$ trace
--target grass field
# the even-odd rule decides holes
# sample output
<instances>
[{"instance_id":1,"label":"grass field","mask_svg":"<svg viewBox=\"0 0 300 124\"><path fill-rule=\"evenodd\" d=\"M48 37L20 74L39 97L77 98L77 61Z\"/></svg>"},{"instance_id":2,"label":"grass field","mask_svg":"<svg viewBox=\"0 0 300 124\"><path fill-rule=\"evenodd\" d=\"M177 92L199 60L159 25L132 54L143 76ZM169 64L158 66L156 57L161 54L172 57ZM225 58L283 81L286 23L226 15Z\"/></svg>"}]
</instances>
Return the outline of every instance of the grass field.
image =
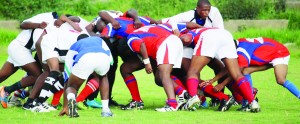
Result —
<instances>
[{"instance_id":1,"label":"grass field","mask_svg":"<svg viewBox=\"0 0 300 124\"><path fill-rule=\"evenodd\" d=\"M159 124L164 123L184 123L188 124L197 123L244 123L248 124L257 123L285 123L292 124L290 123L300 124L300 111L299 100L285 89L275 83L275 79L273 74L273 70L269 70L264 72L260 72L253 74L254 86L258 88L259 90L258 96L260 105L262 110L260 113L252 113L240 112L234 111L240 106L235 106L226 112L215 112L217 108L199 109L193 112L188 111L184 111L163 113L155 112L155 108L164 106L166 97L163 89L155 85L152 75L147 75L144 70L135 73L137 79L139 83L140 92L145 104L145 110L135 110L125 111L121 110L117 107L113 107L111 108L115 116L111 118L101 118L101 109L79 110L80 118L71 119L67 117L62 117L58 116L59 111L47 113L33 113L29 111L26 111L16 107L12 108L4 109L0 106L0 120L1 124L10 123L10 124L15 123L60 123L108 123L128 123L132 124L147 123L155 123ZM296 47L290 47L291 57L288 74L287 78L300 88L300 83L299 74L300 66L299 62L300 56L300 50ZM118 71L113 92L113 96L116 101L123 104L127 103L130 98L129 92ZM1 83L0 86L9 85L19 80L24 75L24 71L18 71L17 73L7 80ZM0 65L3 65L7 58L6 46L0 45ZM212 71L206 68L202 73L202 77L205 79L211 78L213 75Z\"/></svg>"}]
</instances>

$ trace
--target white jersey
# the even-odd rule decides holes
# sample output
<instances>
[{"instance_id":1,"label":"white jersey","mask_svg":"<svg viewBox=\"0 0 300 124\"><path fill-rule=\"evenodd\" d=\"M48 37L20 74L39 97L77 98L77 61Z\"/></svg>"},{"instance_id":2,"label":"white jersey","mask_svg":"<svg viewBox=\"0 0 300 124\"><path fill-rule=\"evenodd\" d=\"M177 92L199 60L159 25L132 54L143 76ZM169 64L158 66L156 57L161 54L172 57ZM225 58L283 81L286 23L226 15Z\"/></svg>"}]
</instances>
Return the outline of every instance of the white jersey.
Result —
<instances>
[{"instance_id":1,"label":"white jersey","mask_svg":"<svg viewBox=\"0 0 300 124\"><path fill-rule=\"evenodd\" d=\"M28 49L35 50L35 44L43 32L45 30L41 29L38 29L32 29L22 30L20 34L16 37L15 41L17 41L20 45L24 46ZM53 27L54 27L54 22L56 19L55 12L50 12L46 13L42 13L25 20L22 22L28 22L37 23L46 22L48 24L46 28Z\"/></svg>"},{"instance_id":2,"label":"white jersey","mask_svg":"<svg viewBox=\"0 0 300 124\"><path fill-rule=\"evenodd\" d=\"M195 22L196 24L195 14L195 10L189 10L191 11L184 12L176 15L169 18L162 19L162 23L169 23L173 26L172 27L173 30L178 29L177 24L177 23L190 22ZM222 28L223 30L224 26L223 19L219 11L216 7L211 6L211 9L208 16L205 21L205 24L202 26L209 28L211 27Z\"/></svg>"}]
</instances>

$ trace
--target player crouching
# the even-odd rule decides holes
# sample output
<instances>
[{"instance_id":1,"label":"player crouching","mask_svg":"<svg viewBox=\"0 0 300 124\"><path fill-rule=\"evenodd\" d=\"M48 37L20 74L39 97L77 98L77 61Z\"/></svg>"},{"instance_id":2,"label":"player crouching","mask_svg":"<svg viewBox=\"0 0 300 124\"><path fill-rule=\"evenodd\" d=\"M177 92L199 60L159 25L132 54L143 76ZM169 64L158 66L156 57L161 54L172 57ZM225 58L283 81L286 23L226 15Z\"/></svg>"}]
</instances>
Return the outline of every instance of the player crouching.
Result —
<instances>
[{"instance_id":1,"label":"player crouching","mask_svg":"<svg viewBox=\"0 0 300 124\"><path fill-rule=\"evenodd\" d=\"M68 114L71 118L76 117L80 117L77 111L76 98L76 94L83 82L92 74L99 79L100 85L99 89L100 91L103 106L101 116L104 117L110 117L113 115L108 106L109 92L109 85L108 80L106 75L110 67L113 62L110 50L104 41L100 37L92 36L94 37L89 37L83 33L82 39L73 44L67 54L65 63L65 70L64 75L67 82L67 87L66 92L67 99L64 99L64 105L63 109L60 113L60 115ZM68 105L65 103L68 99Z\"/></svg>"}]
</instances>

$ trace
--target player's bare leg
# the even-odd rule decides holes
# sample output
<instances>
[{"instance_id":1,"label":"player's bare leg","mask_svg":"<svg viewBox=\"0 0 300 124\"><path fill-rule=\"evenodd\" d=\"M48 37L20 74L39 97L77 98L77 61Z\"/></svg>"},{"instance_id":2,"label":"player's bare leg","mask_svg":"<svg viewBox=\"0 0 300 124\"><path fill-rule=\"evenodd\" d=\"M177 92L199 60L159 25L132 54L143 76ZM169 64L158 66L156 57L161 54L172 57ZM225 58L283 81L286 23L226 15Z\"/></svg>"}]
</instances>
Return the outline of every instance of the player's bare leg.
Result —
<instances>
[{"instance_id":1,"label":"player's bare leg","mask_svg":"<svg viewBox=\"0 0 300 124\"><path fill-rule=\"evenodd\" d=\"M280 85L284 86L286 88L299 99L300 99L300 91L293 83L288 80L286 80L286 77L288 69L288 65L283 64L279 64L279 65L274 66L274 71L277 83Z\"/></svg>"},{"instance_id":2,"label":"player's bare leg","mask_svg":"<svg viewBox=\"0 0 300 124\"><path fill-rule=\"evenodd\" d=\"M190 109L191 109L196 106L200 104L200 100L198 96L197 95L199 80L200 73L203 68L211 61L211 58L203 56L193 56L192 59L188 72L187 86L188 92L188 93L193 97L188 100L185 108Z\"/></svg>"},{"instance_id":3,"label":"player's bare leg","mask_svg":"<svg viewBox=\"0 0 300 124\"><path fill-rule=\"evenodd\" d=\"M248 100L249 105L252 112L259 112L260 110L260 108L258 104L254 99L253 92L252 94L252 89L248 80L243 75L239 67L237 59L231 59L225 58L221 60L225 63L226 68L236 83L233 84L238 86L240 90L239 90L242 96L247 100Z\"/></svg>"},{"instance_id":4,"label":"player's bare leg","mask_svg":"<svg viewBox=\"0 0 300 124\"><path fill-rule=\"evenodd\" d=\"M136 71L140 70L144 68L144 64L139 60L137 56L133 56L129 59L126 59L122 64L120 68L120 71L126 85L130 92L132 97L132 101L131 101L127 104L126 105L122 105L121 108L122 110L126 110L135 108L139 109L143 109L144 105L140 96L140 95L137 82L133 74L131 74L135 71Z\"/></svg>"},{"instance_id":5,"label":"player's bare leg","mask_svg":"<svg viewBox=\"0 0 300 124\"><path fill-rule=\"evenodd\" d=\"M158 64L159 76L162 81L163 86L168 99L167 102L167 106L164 106L166 107L156 109L156 111L164 112L169 111L177 111L177 103L175 95L174 88L173 84L175 83L171 78L171 73L173 66L174 65L168 64L160 64L159 66Z\"/></svg>"},{"instance_id":6,"label":"player's bare leg","mask_svg":"<svg viewBox=\"0 0 300 124\"><path fill-rule=\"evenodd\" d=\"M76 96L77 92L84 81L84 80L79 78L76 76L72 74L71 74L67 84L66 95L67 93L68 105L68 109L69 107L68 111L69 115L71 118L75 117L79 117L79 115L77 111L76 102Z\"/></svg>"}]
</instances>

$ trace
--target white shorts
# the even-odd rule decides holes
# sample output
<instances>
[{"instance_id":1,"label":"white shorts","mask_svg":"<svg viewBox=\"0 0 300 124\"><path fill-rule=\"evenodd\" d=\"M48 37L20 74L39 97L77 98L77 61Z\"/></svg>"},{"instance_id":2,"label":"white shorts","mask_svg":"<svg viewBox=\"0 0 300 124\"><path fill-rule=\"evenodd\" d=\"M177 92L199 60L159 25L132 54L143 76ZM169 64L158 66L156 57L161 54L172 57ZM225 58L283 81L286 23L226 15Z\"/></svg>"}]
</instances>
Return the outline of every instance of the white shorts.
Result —
<instances>
[{"instance_id":1,"label":"white shorts","mask_svg":"<svg viewBox=\"0 0 300 124\"><path fill-rule=\"evenodd\" d=\"M88 53L84 55L83 55L76 64L72 67L71 72L74 75L82 79L84 79L86 80L89 76L91 74L94 72L102 76L106 74L109 70L110 66L110 57L103 53Z\"/></svg>"},{"instance_id":2,"label":"white shorts","mask_svg":"<svg viewBox=\"0 0 300 124\"><path fill-rule=\"evenodd\" d=\"M183 46L183 58L186 58L191 59L193 55L194 49L189 47Z\"/></svg>"},{"instance_id":3,"label":"white shorts","mask_svg":"<svg viewBox=\"0 0 300 124\"><path fill-rule=\"evenodd\" d=\"M287 57L277 58L275 59L270 62L270 64L272 64L274 66L281 64L283 64L288 65L288 64L290 57L291 56L285 56Z\"/></svg>"},{"instance_id":4,"label":"white shorts","mask_svg":"<svg viewBox=\"0 0 300 124\"><path fill-rule=\"evenodd\" d=\"M47 62L45 61L51 58L58 58L58 59L60 63L64 63L65 59L65 55L60 55L58 51L54 50L56 49L64 51L67 51L71 46L73 44L77 41L77 37L81 34L80 33L72 32L66 31L68 30L59 29L56 31L52 31L45 35L44 35L41 43L42 55L42 62L45 63Z\"/></svg>"},{"instance_id":5,"label":"white shorts","mask_svg":"<svg viewBox=\"0 0 300 124\"><path fill-rule=\"evenodd\" d=\"M226 30L222 29L209 29L211 30L207 30L202 33L194 49L194 51L193 55L200 56L205 56L213 58L216 58L220 60L224 58L237 58L237 52L233 39L232 35Z\"/></svg>"},{"instance_id":6,"label":"white shorts","mask_svg":"<svg viewBox=\"0 0 300 124\"><path fill-rule=\"evenodd\" d=\"M180 68L181 66L182 59L183 53L183 46L181 41L178 37L174 35L171 35L165 39L159 47L157 53L156 52L157 56L156 54L157 65L164 64L172 64L174 65L173 68Z\"/></svg>"},{"instance_id":7,"label":"white shorts","mask_svg":"<svg viewBox=\"0 0 300 124\"><path fill-rule=\"evenodd\" d=\"M18 42L17 40L13 40L9 45L7 49L8 49L8 53L9 57L8 57L7 61L11 63L16 67L23 66L30 63L35 62L35 59L33 58L31 50L28 49L23 46L19 43Z\"/></svg>"}]
</instances>

